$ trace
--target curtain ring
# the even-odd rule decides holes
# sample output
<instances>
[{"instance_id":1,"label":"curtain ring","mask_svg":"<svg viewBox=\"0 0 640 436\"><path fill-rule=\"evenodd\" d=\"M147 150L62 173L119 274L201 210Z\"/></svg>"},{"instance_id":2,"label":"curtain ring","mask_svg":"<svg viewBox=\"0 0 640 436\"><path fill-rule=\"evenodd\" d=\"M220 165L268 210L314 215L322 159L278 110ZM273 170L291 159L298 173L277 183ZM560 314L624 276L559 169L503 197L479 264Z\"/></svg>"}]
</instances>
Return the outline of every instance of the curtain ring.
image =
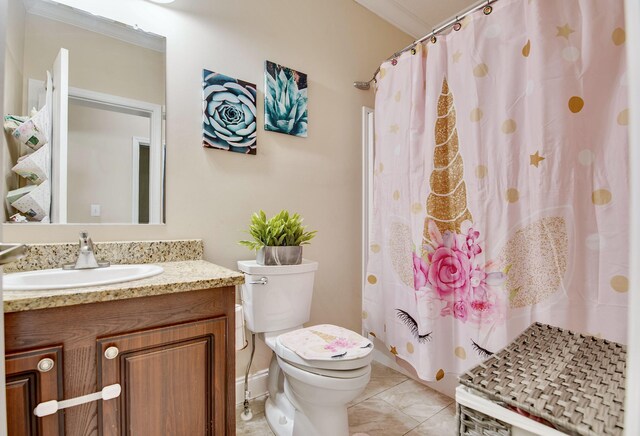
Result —
<instances>
[{"instance_id":1,"label":"curtain ring","mask_svg":"<svg viewBox=\"0 0 640 436\"><path fill-rule=\"evenodd\" d=\"M456 21L453 25L454 32L455 31L459 31L461 28L462 27L457 15L456 14L455 20L456 18Z\"/></svg>"},{"instance_id":2,"label":"curtain ring","mask_svg":"<svg viewBox=\"0 0 640 436\"><path fill-rule=\"evenodd\" d=\"M433 34L430 40L431 42L431 43L435 44L437 41L437 39L435 29L432 29L432 34Z\"/></svg>"},{"instance_id":3,"label":"curtain ring","mask_svg":"<svg viewBox=\"0 0 640 436\"><path fill-rule=\"evenodd\" d=\"M489 2L492 0L487 0L487 4L483 9L484 16L485 15L490 15L493 9Z\"/></svg>"},{"instance_id":4,"label":"curtain ring","mask_svg":"<svg viewBox=\"0 0 640 436\"><path fill-rule=\"evenodd\" d=\"M391 64L394 66L396 66L398 61L397 60L396 58L395 58L391 60Z\"/></svg>"},{"instance_id":5,"label":"curtain ring","mask_svg":"<svg viewBox=\"0 0 640 436\"><path fill-rule=\"evenodd\" d=\"M417 51L415 46L413 46L410 51L411 51L411 54L414 55L418 52Z\"/></svg>"}]
</instances>

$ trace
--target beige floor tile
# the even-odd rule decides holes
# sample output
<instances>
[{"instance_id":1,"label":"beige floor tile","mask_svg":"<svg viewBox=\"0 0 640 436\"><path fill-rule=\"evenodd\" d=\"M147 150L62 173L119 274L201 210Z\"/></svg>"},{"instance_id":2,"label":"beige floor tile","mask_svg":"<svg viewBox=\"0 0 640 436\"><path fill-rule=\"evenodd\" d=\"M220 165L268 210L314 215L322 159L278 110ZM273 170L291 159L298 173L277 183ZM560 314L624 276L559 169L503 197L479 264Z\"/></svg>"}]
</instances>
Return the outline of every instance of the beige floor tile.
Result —
<instances>
[{"instance_id":1,"label":"beige floor tile","mask_svg":"<svg viewBox=\"0 0 640 436\"><path fill-rule=\"evenodd\" d=\"M456 435L456 429L457 423L455 418L456 412L455 404L452 404L441 411L434 416L428 419L417 427L406 434L406 436L451 436Z\"/></svg>"},{"instance_id":2,"label":"beige floor tile","mask_svg":"<svg viewBox=\"0 0 640 436\"><path fill-rule=\"evenodd\" d=\"M400 373L373 361L371 381L363 393L354 401L349 409L350 435L358 434L370 436L400 436L406 434L413 436L428 435L443 435L454 434L455 426L449 427L451 415L455 416L455 406L445 407L454 401L421 384L409 379ZM247 422L241 420L242 405L236 407L236 417L237 435L250 436L273 436L264 414L265 396L250 401L253 416L252 420ZM422 426L420 423L431 417Z\"/></svg>"},{"instance_id":3,"label":"beige floor tile","mask_svg":"<svg viewBox=\"0 0 640 436\"><path fill-rule=\"evenodd\" d=\"M373 398L362 402L349 408L350 435L361 433L370 436L401 436L417 426L419 422L406 415L382 400Z\"/></svg>"},{"instance_id":4,"label":"beige floor tile","mask_svg":"<svg viewBox=\"0 0 640 436\"><path fill-rule=\"evenodd\" d=\"M372 361L371 364L372 368L372 372L371 377L374 378L392 378L404 380L409 379L405 375L375 361Z\"/></svg>"},{"instance_id":5,"label":"beige floor tile","mask_svg":"<svg viewBox=\"0 0 640 436\"><path fill-rule=\"evenodd\" d=\"M266 416L264 414L264 406L267 396L263 396L249 401L253 415L253 418L249 421L245 421L241 420L240 415L242 413L243 409L242 405L236 406L236 434L239 436L274 436L266 420Z\"/></svg>"},{"instance_id":6,"label":"beige floor tile","mask_svg":"<svg viewBox=\"0 0 640 436\"><path fill-rule=\"evenodd\" d=\"M272 436L274 435L269 426L267 422L264 414L259 414L261 415L254 416L252 420L247 422L238 420L236 423L236 435L241 436Z\"/></svg>"},{"instance_id":7,"label":"beige floor tile","mask_svg":"<svg viewBox=\"0 0 640 436\"><path fill-rule=\"evenodd\" d=\"M423 422L454 402L454 400L418 382L408 379L400 384L379 394L374 397L376 399L381 399L392 405L419 422Z\"/></svg>"},{"instance_id":8,"label":"beige floor tile","mask_svg":"<svg viewBox=\"0 0 640 436\"><path fill-rule=\"evenodd\" d=\"M408 379L406 376L394 370L376 362L372 362L372 370L371 379L362 394L361 394L354 400L348 404L348 407L359 403L399 384Z\"/></svg>"}]
</instances>

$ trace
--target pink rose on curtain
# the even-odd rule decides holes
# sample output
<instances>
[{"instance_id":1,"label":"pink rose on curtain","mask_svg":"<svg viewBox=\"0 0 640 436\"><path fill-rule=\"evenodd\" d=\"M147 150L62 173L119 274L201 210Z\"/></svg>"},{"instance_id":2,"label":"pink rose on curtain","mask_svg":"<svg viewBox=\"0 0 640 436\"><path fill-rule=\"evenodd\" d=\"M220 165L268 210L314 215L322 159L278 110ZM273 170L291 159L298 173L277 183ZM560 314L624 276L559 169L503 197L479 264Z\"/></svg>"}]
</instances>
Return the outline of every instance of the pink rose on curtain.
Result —
<instances>
[{"instance_id":1,"label":"pink rose on curtain","mask_svg":"<svg viewBox=\"0 0 640 436\"><path fill-rule=\"evenodd\" d=\"M442 317L451 316L465 323L469 317L471 310L467 301L460 299L454 302L450 302L442 309L440 314Z\"/></svg>"},{"instance_id":2,"label":"pink rose on curtain","mask_svg":"<svg viewBox=\"0 0 640 436\"><path fill-rule=\"evenodd\" d=\"M461 300L457 301L453 304L453 314L454 318L461 320L462 322L466 322L468 317L468 305L466 301Z\"/></svg>"},{"instance_id":3,"label":"pink rose on curtain","mask_svg":"<svg viewBox=\"0 0 640 436\"><path fill-rule=\"evenodd\" d=\"M427 284L427 280L428 268L427 263L419 256L415 253L413 253L413 263L414 285L414 289L417 291L423 288Z\"/></svg>"},{"instance_id":4,"label":"pink rose on curtain","mask_svg":"<svg viewBox=\"0 0 640 436\"><path fill-rule=\"evenodd\" d=\"M429 283L442 299L449 301L453 300L454 295L458 298L464 298L468 292L470 275L472 267L470 260L467 254L457 248L454 244L447 244L446 238L450 235L448 231L445 235L445 246L440 247L430 254L430 263L428 271L427 279Z\"/></svg>"},{"instance_id":5,"label":"pink rose on curtain","mask_svg":"<svg viewBox=\"0 0 640 436\"><path fill-rule=\"evenodd\" d=\"M471 321L477 324L484 324L503 320L505 316L506 304L504 300L504 293L500 287L506 279L505 273L499 272L485 272L477 269L472 272L471 285L467 300L469 305L469 316Z\"/></svg>"},{"instance_id":6,"label":"pink rose on curtain","mask_svg":"<svg viewBox=\"0 0 640 436\"><path fill-rule=\"evenodd\" d=\"M469 228L466 235L464 235L464 242L463 249L470 257L474 257L482 252L481 246L477 243L480 233L476 230L472 228Z\"/></svg>"},{"instance_id":7,"label":"pink rose on curtain","mask_svg":"<svg viewBox=\"0 0 640 436\"><path fill-rule=\"evenodd\" d=\"M506 296L502 286L507 277L504 273L495 271L496 266L492 261L484 262L482 254L483 250L480 244L480 232L474 228L470 221L464 221L460 227L460 233L448 231L441 234L434 222L428 222L429 242L422 247L427 254L427 261L413 252L414 287L416 291L425 291L424 296L418 297L421 292L416 292L416 302L421 309L420 303L425 303L427 295L432 295L431 299L440 301L444 306L439 310L442 317L451 316L463 322L469 322L477 325L504 320L506 313Z\"/></svg>"}]
</instances>

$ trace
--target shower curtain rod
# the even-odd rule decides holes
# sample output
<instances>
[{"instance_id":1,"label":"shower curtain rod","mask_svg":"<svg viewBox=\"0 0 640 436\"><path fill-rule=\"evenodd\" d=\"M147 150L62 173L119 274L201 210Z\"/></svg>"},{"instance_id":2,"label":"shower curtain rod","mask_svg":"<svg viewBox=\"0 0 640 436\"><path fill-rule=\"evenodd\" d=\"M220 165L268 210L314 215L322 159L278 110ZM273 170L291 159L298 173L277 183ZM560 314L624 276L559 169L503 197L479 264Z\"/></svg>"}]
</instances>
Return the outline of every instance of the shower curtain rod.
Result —
<instances>
[{"instance_id":1,"label":"shower curtain rod","mask_svg":"<svg viewBox=\"0 0 640 436\"><path fill-rule=\"evenodd\" d=\"M383 61L383 63L396 58L403 53L413 48L418 44L436 36L436 35L459 22L469 15L477 11L482 9L485 15L489 15L492 11L492 4L499 0L482 0L462 12L443 22L432 30L430 33L416 40L409 45L394 53L389 57ZM374 73L372 78L367 82L354 82L354 87L361 89L369 89L370 82L375 81L376 76L380 70L379 66Z\"/></svg>"}]
</instances>

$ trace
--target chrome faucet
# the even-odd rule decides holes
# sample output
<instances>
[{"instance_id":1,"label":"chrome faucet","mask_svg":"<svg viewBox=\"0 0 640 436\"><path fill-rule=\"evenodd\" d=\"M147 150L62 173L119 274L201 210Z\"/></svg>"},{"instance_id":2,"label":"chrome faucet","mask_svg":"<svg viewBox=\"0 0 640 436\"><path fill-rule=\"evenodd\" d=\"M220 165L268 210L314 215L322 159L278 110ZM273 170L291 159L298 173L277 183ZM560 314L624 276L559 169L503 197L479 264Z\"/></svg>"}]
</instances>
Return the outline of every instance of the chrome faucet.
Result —
<instances>
[{"instance_id":1,"label":"chrome faucet","mask_svg":"<svg viewBox=\"0 0 640 436\"><path fill-rule=\"evenodd\" d=\"M110 262L102 261L98 261L95 257L93 243L87 232L81 232L79 240L79 250L76 262L63 265L62 269L68 270L77 269L75 270L86 269L91 269L102 268L110 266Z\"/></svg>"}]
</instances>

